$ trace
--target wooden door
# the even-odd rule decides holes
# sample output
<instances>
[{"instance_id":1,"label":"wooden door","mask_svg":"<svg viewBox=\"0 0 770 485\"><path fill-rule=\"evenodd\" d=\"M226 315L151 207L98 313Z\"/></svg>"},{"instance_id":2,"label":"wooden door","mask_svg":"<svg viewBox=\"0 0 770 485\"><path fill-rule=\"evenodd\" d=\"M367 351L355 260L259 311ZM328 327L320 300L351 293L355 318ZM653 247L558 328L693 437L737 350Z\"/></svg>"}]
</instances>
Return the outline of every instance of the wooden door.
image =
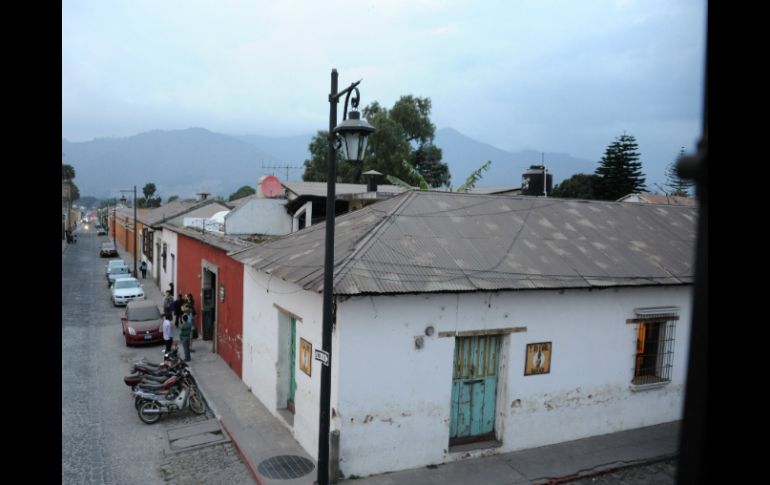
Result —
<instances>
[{"instance_id":1,"label":"wooden door","mask_svg":"<svg viewBox=\"0 0 770 485\"><path fill-rule=\"evenodd\" d=\"M450 433L450 445L495 439L494 429L500 341L499 335L472 337L460 337L456 339L452 393Z\"/></svg>"},{"instance_id":2,"label":"wooden door","mask_svg":"<svg viewBox=\"0 0 770 485\"><path fill-rule=\"evenodd\" d=\"M287 409L294 414L295 410L294 404L296 388L295 372L296 362L296 320L291 317L290 324L291 328L289 346L289 374L290 378L289 385L289 396L287 402Z\"/></svg>"}]
</instances>

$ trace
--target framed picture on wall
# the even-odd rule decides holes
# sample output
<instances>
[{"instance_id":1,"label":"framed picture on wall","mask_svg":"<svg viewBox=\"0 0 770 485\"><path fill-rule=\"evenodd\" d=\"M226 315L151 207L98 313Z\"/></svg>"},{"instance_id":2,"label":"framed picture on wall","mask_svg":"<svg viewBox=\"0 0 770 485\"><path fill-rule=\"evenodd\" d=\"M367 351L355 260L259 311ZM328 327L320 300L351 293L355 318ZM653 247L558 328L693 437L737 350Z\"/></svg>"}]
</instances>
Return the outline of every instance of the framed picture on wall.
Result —
<instances>
[{"instance_id":1,"label":"framed picture on wall","mask_svg":"<svg viewBox=\"0 0 770 485\"><path fill-rule=\"evenodd\" d=\"M535 343L527 344L525 368L525 376L545 374L550 373L551 354L552 342L542 342L540 343Z\"/></svg>"},{"instance_id":2,"label":"framed picture on wall","mask_svg":"<svg viewBox=\"0 0 770 485\"><path fill-rule=\"evenodd\" d=\"M300 337L300 347L299 358L300 369L309 376L311 376L312 368L312 344L304 339Z\"/></svg>"}]
</instances>

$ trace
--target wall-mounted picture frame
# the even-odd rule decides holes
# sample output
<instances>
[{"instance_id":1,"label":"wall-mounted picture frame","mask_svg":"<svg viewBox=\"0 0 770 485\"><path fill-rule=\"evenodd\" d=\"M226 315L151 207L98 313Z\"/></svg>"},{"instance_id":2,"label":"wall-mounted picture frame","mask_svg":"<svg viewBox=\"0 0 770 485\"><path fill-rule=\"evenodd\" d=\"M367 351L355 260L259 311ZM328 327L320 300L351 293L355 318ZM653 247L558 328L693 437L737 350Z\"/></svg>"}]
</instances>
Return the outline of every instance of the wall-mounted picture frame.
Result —
<instances>
[{"instance_id":1,"label":"wall-mounted picture frame","mask_svg":"<svg viewBox=\"0 0 770 485\"><path fill-rule=\"evenodd\" d=\"M525 369L524 375L526 376L546 374L550 373L552 342L527 343Z\"/></svg>"},{"instance_id":2,"label":"wall-mounted picture frame","mask_svg":"<svg viewBox=\"0 0 770 485\"><path fill-rule=\"evenodd\" d=\"M312 344L304 339L300 337L300 353L299 358L300 369L309 376L311 376L312 370Z\"/></svg>"}]
</instances>

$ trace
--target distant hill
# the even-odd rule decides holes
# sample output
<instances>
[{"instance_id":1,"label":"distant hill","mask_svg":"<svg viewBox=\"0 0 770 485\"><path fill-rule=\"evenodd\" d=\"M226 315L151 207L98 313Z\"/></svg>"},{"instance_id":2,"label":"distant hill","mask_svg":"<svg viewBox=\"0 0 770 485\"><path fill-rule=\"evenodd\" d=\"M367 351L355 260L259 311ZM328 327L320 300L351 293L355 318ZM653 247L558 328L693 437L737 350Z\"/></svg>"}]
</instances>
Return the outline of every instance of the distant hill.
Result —
<instances>
[{"instance_id":1,"label":"distant hill","mask_svg":"<svg viewBox=\"0 0 770 485\"><path fill-rule=\"evenodd\" d=\"M265 169L264 166L282 166L301 167L308 156L308 147L314 134L285 137L269 137L257 135L230 135L215 133L201 127L182 130L155 130L124 138L99 138L85 142L62 141L63 160L75 168L77 185L84 196L105 197L119 195L121 189L130 189L136 184L138 195L145 183L155 183L159 194L165 202L169 196L192 197L198 192L205 192L226 197L243 185L255 186L260 176L266 173L273 173L283 180L287 173L285 169ZM436 145L442 149L445 162L449 165L453 186L459 186L470 173L487 160L492 160L491 168L479 182L478 187L520 185L522 173L531 165L540 163L542 153L535 151L508 152L470 138L451 128L444 128L436 131ZM576 158L569 155L546 152L545 163L557 183L577 172L594 173L596 162ZM289 180L301 180L303 169L289 169Z\"/></svg>"},{"instance_id":2,"label":"distant hill","mask_svg":"<svg viewBox=\"0 0 770 485\"><path fill-rule=\"evenodd\" d=\"M120 189L128 189L137 184L138 194L146 183L153 182L164 201L171 195L190 197L200 191L226 196L242 185L256 185L264 161L274 161L272 156L253 145L228 135L219 134L200 128L191 128L184 130L161 131L157 130L125 138L100 138L87 142L76 142L62 141L62 150L65 163L71 164L76 170L76 181L82 195L105 197Z\"/></svg>"},{"instance_id":3,"label":"distant hill","mask_svg":"<svg viewBox=\"0 0 770 485\"><path fill-rule=\"evenodd\" d=\"M520 185L523 173L532 165L541 165L542 152L532 150L512 152L505 151L465 136L453 128L443 128L436 131L435 144L442 149L444 162L448 164L452 178L451 184L456 187L462 184L469 175L487 160L492 160L491 168L484 173L477 187ZM554 185L570 177L576 173L593 173L597 166L597 162L573 157L569 154L546 152L544 156L545 166L552 175Z\"/></svg>"}]
</instances>

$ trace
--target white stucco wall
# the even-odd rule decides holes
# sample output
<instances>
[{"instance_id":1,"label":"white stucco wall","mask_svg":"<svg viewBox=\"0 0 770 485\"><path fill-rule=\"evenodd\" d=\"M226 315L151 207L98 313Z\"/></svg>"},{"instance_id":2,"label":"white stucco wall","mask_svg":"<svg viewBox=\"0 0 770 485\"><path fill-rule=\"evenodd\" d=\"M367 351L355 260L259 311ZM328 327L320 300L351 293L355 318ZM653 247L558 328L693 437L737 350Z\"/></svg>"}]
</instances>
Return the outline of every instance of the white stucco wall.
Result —
<instances>
[{"instance_id":1,"label":"white stucco wall","mask_svg":"<svg viewBox=\"0 0 770 485\"><path fill-rule=\"evenodd\" d=\"M296 348L295 377L296 383L295 412L292 426L287 425L300 445L313 457L317 456L318 441L321 363L312 359L311 377L299 369L300 337L310 342L313 350L322 348L322 295L304 290L297 286L255 271L246 265L244 271L243 357L242 378L251 391L281 422L285 422L277 410L286 406L284 401L279 402L279 388L286 387L289 378L286 367L289 320L287 314L275 306L276 305L300 318L296 326ZM332 370L332 403L336 402L336 369ZM336 348L336 332L332 344Z\"/></svg>"},{"instance_id":2,"label":"white stucco wall","mask_svg":"<svg viewBox=\"0 0 770 485\"><path fill-rule=\"evenodd\" d=\"M225 230L226 234L240 235L249 234L280 235L285 235L290 233L292 229L292 216L286 212L286 199L253 199L242 206L230 212L225 218Z\"/></svg>"},{"instance_id":3,"label":"white stucco wall","mask_svg":"<svg viewBox=\"0 0 770 485\"><path fill-rule=\"evenodd\" d=\"M471 456L508 452L681 419L691 316L691 287L548 291L354 297L338 304L335 361L333 405L337 412L330 428L341 430L341 468L345 475L365 475L459 460L468 454L448 452L454 337L439 337L439 332L518 327L527 327L526 332L507 334L502 340L495 431L503 446L471 453ZM630 387L633 372L637 325L625 321L635 317L634 308L679 306L671 380L665 387L633 392ZM527 343L553 342L550 374L523 376ZM415 349L414 337L422 334L425 340L423 349ZM426 337L423 330L430 325L436 329L432 337Z\"/></svg>"},{"instance_id":4,"label":"white stucco wall","mask_svg":"<svg viewBox=\"0 0 770 485\"><path fill-rule=\"evenodd\" d=\"M160 272L160 286L161 292L165 292L168 288L169 283L173 281L175 285L175 290L178 289L178 280L177 275L179 260L177 246L177 233L167 229L155 233L157 238L159 234L161 238L161 251L158 257ZM161 257L164 242L167 246L166 266L164 271ZM175 255L175 265L172 265L172 254Z\"/></svg>"}]
</instances>

